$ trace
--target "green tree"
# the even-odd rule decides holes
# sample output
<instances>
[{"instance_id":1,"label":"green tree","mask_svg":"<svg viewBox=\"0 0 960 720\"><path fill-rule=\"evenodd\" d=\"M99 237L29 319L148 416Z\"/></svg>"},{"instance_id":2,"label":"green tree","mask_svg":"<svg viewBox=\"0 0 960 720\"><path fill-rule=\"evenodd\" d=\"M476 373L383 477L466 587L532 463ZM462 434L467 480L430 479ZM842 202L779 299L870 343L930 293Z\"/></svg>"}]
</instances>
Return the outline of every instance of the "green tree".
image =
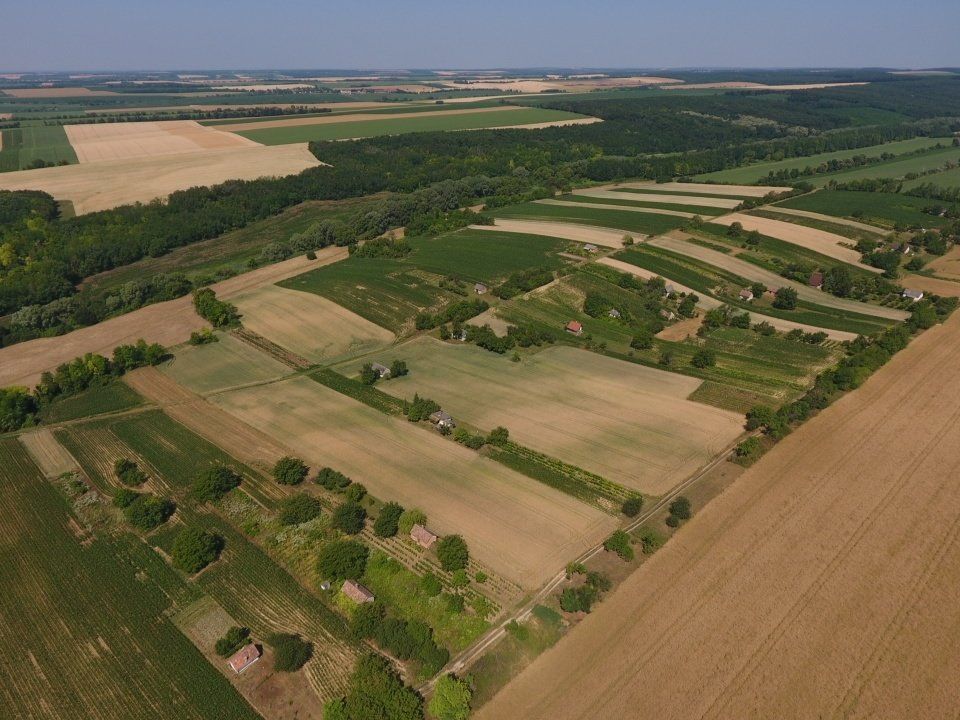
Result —
<instances>
[{"instance_id":1,"label":"green tree","mask_svg":"<svg viewBox=\"0 0 960 720\"><path fill-rule=\"evenodd\" d=\"M318 555L318 570L321 577L333 580L358 579L364 575L369 554L369 549L362 543L352 540L337 540L325 544L321 549Z\"/></svg>"},{"instance_id":2,"label":"green tree","mask_svg":"<svg viewBox=\"0 0 960 720\"><path fill-rule=\"evenodd\" d=\"M624 501L621 509L623 514L629 517L636 517L639 513L643 506L643 498L640 496L631 496Z\"/></svg>"},{"instance_id":3,"label":"green tree","mask_svg":"<svg viewBox=\"0 0 960 720\"><path fill-rule=\"evenodd\" d=\"M442 677L437 681L433 696L428 706L429 713L439 720L467 720L470 713L470 703L472 696L472 689L466 681L451 674Z\"/></svg>"},{"instance_id":4,"label":"green tree","mask_svg":"<svg viewBox=\"0 0 960 720\"><path fill-rule=\"evenodd\" d=\"M267 636L264 640L274 649L274 669L283 672L293 672L298 670L313 656L313 647L311 643L294 634L275 633Z\"/></svg>"},{"instance_id":5,"label":"green tree","mask_svg":"<svg viewBox=\"0 0 960 720\"><path fill-rule=\"evenodd\" d=\"M778 309L791 310L796 309L798 298L798 292L795 288L785 286L776 291L773 306Z\"/></svg>"},{"instance_id":6,"label":"green tree","mask_svg":"<svg viewBox=\"0 0 960 720\"><path fill-rule=\"evenodd\" d=\"M373 368L372 363L365 363L361 368L359 376L360 382L365 385L374 385L380 376Z\"/></svg>"},{"instance_id":7,"label":"green tree","mask_svg":"<svg viewBox=\"0 0 960 720\"><path fill-rule=\"evenodd\" d=\"M125 517L134 526L144 531L152 530L165 522L175 512L176 506L170 499L156 497L151 494L143 494L137 496L124 510Z\"/></svg>"},{"instance_id":8,"label":"green tree","mask_svg":"<svg viewBox=\"0 0 960 720\"><path fill-rule=\"evenodd\" d=\"M218 655L225 658L232 655L243 646L247 644L250 633L248 628L236 626L232 626L224 635L216 641L215 650Z\"/></svg>"},{"instance_id":9,"label":"green tree","mask_svg":"<svg viewBox=\"0 0 960 720\"><path fill-rule=\"evenodd\" d=\"M753 282L750 287L750 289L754 297L758 299L766 292L767 288L762 282Z\"/></svg>"},{"instance_id":10,"label":"green tree","mask_svg":"<svg viewBox=\"0 0 960 720\"><path fill-rule=\"evenodd\" d=\"M333 513L331 519L331 526L345 533L353 535L361 532L364 526L364 521L366 517L366 512L364 508L355 502L345 502L336 508Z\"/></svg>"},{"instance_id":11,"label":"green tree","mask_svg":"<svg viewBox=\"0 0 960 720\"><path fill-rule=\"evenodd\" d=\"M654 343L654 337L653 333L646 329L641 329L636 332L630 343L630 347L634 349L643 350L652 348Z\"/></svg>"},{"instance_id":12,"label":"green tree","mask_svg":"<svg viewBox=\"0 0 960 720\"><path fill-rule=\"evenodd\" d=\"M428 573L421 578L420 584L425 594L429 597L435 597L441 593L442 589L442 584L438 577L432 573Z\"/></svg>"},{"instance_id":13,"label":"green tree","mask_svg":"<svg viewBox=\"0 0 960 720\"><path fill-rule=\"evenodd\" d=\"M382 507L373 527L375 534L384 538L396 536L399 528L399 521L404 511L403 507L395 502L389 502Z\"/></svg>"},{"instance_id":14,"label":"green tree","mask_svg":"<svg viewBox=\"0 0 960 720\"><path fill-rule=\"evenodd\" d=\"M412 529L415 524L426 525L427 517L423 511L417 508L411 508L403 512L400 517L398 523L399 531L404 535L409 535Z\"/></svg>"},{"instance_id":15,"label":"green tree","mask_svg":"<svg viewBox=\"0 0 960 720\"><path fill-rule=\"evenodd\" d=\"M194 497L201 502L217 501L233 489L240 485L242 478L236 471L222 464L218 464L200 472L194 481L191 489Z\"/></svg>"},{"instance_id":16,"label":"green tree","mask_svg":"<svg viewBox=\"0 0 960 720\"><path fill-rule=\"evenodd\" d=\"M692 516L690 501L685 496L680 496L671 502L669 506L669 511L670 515L674 516L681 520L687 520Z\"/></svg>"},{"instance_id":17,"label":"green tree","mask_svg":"<svg viewBox=\"0 0 960 720\"><path fill-rule=\"evenodd\" d=\"M273 476L278 483L286 485L296 485L302 482L306 477L308 472L308 468L304 462L298 458L287 456L278 460L274 466L273 471Z\"/></svg>"},{"instance_id":18,"label":"green tree","mask_svg":"<svg viewBox=\"0 0 960 720\"><path fill-rule=\"evenodd\" d=\"M142 485L147 479L146 474L140 469L136 463L126 458L120 458L115 461L114 466L114 470L115 474L120 481L127 486L134 487Z\"/></svg>"},{"instance_id":19,"label":"green tree","mask_svg":"<svg viewBox=\"0 0 960 720\"><path fill-rule=\"evenodd\" d=\"M634 552L631 546L631 539L629 534L622 530L616 530L604 543L604 549L608 551L614 552L624 560L629 561L634 559Z\"/></svg>"},{"instance_id":20,"label":"green tree","mask_svg":"<svg viewBox=\"0 0 960 720\"><path fill-rule=\"evenodd\" d=\"M390 368L390 377L393 378L401 377L409 374L409 370L405 361L396 359L392 361Z\"/></svg>"},{"instance_id":21,"label":"green tree","mask_svg":"<svg viewBox=\"0 0 960 720\"><path fill-rule=\"evenodd\" d=\"M349 690L344 701L345 720L422 720L423 706L422 699L418 693L405 685L399 675L387 660L377 655L367 654L359 659L350 680Z\"/></svg>"},{"instance_id":22,"label":"green tree","mask_svg":"<svg viewBox=\"0 0 960 720\"><path fill-rule=\"evenodd\" d=\"M284 498L279 504L278 518L283 525L295 525L304 523L314 519L321 514L321 504L319 500L304 493L299 493Z\"/></svg>"},{"instance_id":23,"label":"green tree","mask_svg":"<svg viewBox=\"0 0 960 720\"><path fill-rule=\"evenodd\" d=\"M469 554L466 542L458 535L449 535L440 539L437 545L437 553L440 561L441 567L444 571L450 572L466 568L469 560Z\"/></svg>"},{"instance_id":24,"label":"green tree","mask_svg":"<svg viewBox=\"0 0 960 720\"><path fill-rule=\"evenodd\" d=\"M848 268L844 266L838 265L827 270L824 274L823 285L823 289L838 297L848 297L851 293L853 289L853 278Z\"/></svg>"},{"instance_id":25,"label":"green tree","mask_svg":"<svg viewBox=\"0 0 960 720\"><path fill-rule=\"evenodd\" d=\"M134 502L140 494L128 488L119 488L114 494L112 501L112 504L116 507L121 508L126 508Z\"/></svg>"},{"instance_id":26,"label":"green tree","mask_svg":"<svg viewBox=\"0 0 960 720\"><path fill-rule=\"evenodd\" d=\"M500 447L504 446L509 440L509 432L507 428L500 426L498 426L490 432L487 438L487 442L492 445Z\"/></svg>"},{"instance_id":27,"label":"green tree","mask_svg":"<svg viewBox=\"0 0 960 720\"><path fill-rule=\"evenodd\" d=\"M714 352L707 348L699 348L692 357L691 362L693 366L701 369L714 366L716 363L716 356Z\"/></svg>"},{"instance_id":28,"label":"green tree","mask_svg":"<svg viewBox=\"0 0 960 720\"><path fill-rule=\"evenodd\" d=\"M171 551L171 556L176 566L187 573L194 574L202 569L218 558L224 546L224 539L219 534L196 527L187 527L180 531L174 540Z\"/></svg>"}]
</instances>

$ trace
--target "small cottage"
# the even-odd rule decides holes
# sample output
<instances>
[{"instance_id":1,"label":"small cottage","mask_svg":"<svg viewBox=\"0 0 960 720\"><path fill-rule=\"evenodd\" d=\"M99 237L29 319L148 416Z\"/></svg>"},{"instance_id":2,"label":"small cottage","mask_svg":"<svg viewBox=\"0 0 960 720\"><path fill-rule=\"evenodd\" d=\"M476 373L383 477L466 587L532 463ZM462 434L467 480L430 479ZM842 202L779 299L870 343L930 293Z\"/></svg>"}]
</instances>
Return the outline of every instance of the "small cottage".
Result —
<instances>
[{"instance_id":1,"label":"small cottage","mask_svg":"<svg viewBox=\"0 0 960 720\"><path fill-rule=\"evenodd\" d=\"M923 291L917 290L905 289L902 294L902 298L908 298L915 302L923 299L924 295Z\"/></svg>"},{"instance_id":2,"label":"small cottage","mask_svg":"<svg viewBox=\"0 0 960 720\"><path fill-rule=\"evenodd\" d=\"M570 333L578 336L582 334L583 327L581 323L577 321L569 321L565 327L565 330Z\"/></svg>"},{"instance_id":3,"label":"small cottage","mask_svg":"<svg viewBox=\"0 0 960 720\"><path fill-rule=\"evenodd\" d=\"M420 524L414 524L409 535L418 545L425 549L430 549L438 539L437 535L433 533L424 526Z\"/></svg>"},{"instance_id":4,"label":"small cottage","mask_svg":"<svg viewBox=\"0 0 960 720\"><path fill-rule=\"evenodd\" d=\"M754 295L751 289L745 288L740 291L739 296L741 300L746 302L750 302L754 299Z\"/></svg>"},{"instance_id":5,"label":"small cottage","mask_svg":"<svg viewBox=\"0 0 960 720\"><path fill-rule=\"evenodd\" d=\"M371 591L362 585L353 580L345 580L341 589L344 595L359 604L369 603L374 601L375 597Z\"/></svg>"},{"instance_id":6,"label":"small cottage","mask_svg":"<svg viewBox=\"0 0 960 720\"><path fill-rule=\"evenodd\" d=\"M820 272L813 272L810 276L808 283L809 286L818 289L822 289L824 281L824 275Z\"/></svg>"},{"instance_id":7,"label":"small cottage","mask_svg":"<svg viewBox=\"0 0 960 720\"><path fill-rule=\"evenodd\" d=\"M452 429L456 427L456 424L451 416L446 412L441 409L433 413L429 416L429 420L439 428L448 428Z\"/></svg>"},{"instance_id":8,"label":"small cottage","mask_svg":"<svg viewBox=\"0 0 960 720\"><path fill-rule=\"evenodd\" d=\"M235 673L239 674L259 660L261 655L260 651L255 644L249 643L238 651L228 659L228 664Z\"/></svg>"},{"instance_id":9,"label":"small cottage","mask_svg":"<svg viewBox=\"0 0 960 720\"><path fill-rule=\"evenodd\" d=\"M391 373L390 368L382 364L378 363L372 363L372 367L373 371L377 374L378 378L384 379L389 378Z\"/></svg>"},{"instance_id":10,"label":"small cottage","mask_svg":"<svg viewBox=\"0 0 960 720\"><path fill-rule=\"evenodd\" d=\"M476 294L486 294L489 290L487 286L483 283L477 282L474 289Z\"/></svg>"},{"instance_id":11,"label":"small cottage","mask_svg":"<svg viewBox=\"0 0 960 720\"><path fill-rule=\"evenodd\" d=\"M585 251L590 253L594 253L598 251L598 247L595 244L587 243L582 247Z\"/></svg>"}]
</instances>

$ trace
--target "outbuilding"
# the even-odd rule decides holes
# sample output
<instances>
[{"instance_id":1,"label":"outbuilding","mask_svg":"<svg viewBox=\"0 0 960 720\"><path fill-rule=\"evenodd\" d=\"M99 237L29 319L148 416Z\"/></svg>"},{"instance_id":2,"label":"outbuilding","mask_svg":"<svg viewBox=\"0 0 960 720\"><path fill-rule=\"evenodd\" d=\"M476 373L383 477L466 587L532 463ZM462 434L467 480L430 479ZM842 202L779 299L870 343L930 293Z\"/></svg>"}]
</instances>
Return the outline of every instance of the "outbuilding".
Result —
<instances>
[{"instance_id":1,"label":"outbuilding","mask_svg":"<svg viewBox=\"0 0 960 720\"><path fill-rule=\"evenodd\" d=\"M585 251L590 253L594 253L598 251L598 247L595 244L587 243L582 247Z\"/></svg>"},{"instance_id":2,"label":"outbuilding","mask_svg":"<svg viewBox=\"0 0 960 720\"><path fill-rule=\"evenodd\" d=\"M824 275L820 272L813 272L810 276L808 283L809 286L818 289L822 289L824 281Z\"/></svg>"},{"instance_id":3,"label":"outbuilding","mask_svg":"<svg viewBox=\"0 0 960 720\"><path fill-rule=\"evenodd\" d=\"M619 310L617 308L613 308L609 310L608 315L610 318L619 319L621 318L621 314Z\"/></svg>"},{"instance_id":4,"label":"outbuilding","mask_svg":"<svg viewBox=\"0 0 960 720\"><path fill-rule=\"evenodd\" d=\"M745 288L740 291L739 296L741 300L746 302L750 302L754 299L754 295L751 289Z\"/></svg>"},{"instance_id":5,"label":"outbuilding","mask_svg":"<svg viewBox=\"0 0 960 720\"><path fill-rule=\"evenodd\" d=\"M372 370L376 373L378 377L382 379L389 378L391 374L391 370L386 366L382 364L378 363L372 363Z\"/></svg>"},{"instance_id":6,"label":"outbuilding","mask_svg":"<svg viewBox=\"0 0 960 720\"><path fill-rule=\"evenodd\" d=\"M451 415L441 409L433 413L429 416L429 420L439 428L455 428L456 424Z\"/></svg>"},{"instance_id":7,"label":"outbuilding","mask_svg":"<svg viewBox=\"0 0 960 720\"><path fill-rule=\"evenodd\" d=\"M375 601L375 596L369 589L353 580L347 579L343 584L341 589L344 595L359 604L369 603Z\"/></svg>"},{"instance_id":8,"label":"outbuilding","mask_svg":"<svg viewBox=\"0 0 960 720\"><path fill-rule=\"evenodd\" d=\"M565 330L570 333L578 336L582 334L583 327L581 323L577 321L569 321L565 327Z\"/></svg>"},{"instance_id":9,"label":"outbuilding","mask_svg":"<svg viewBox=\"0 0 960 720\"><path fill-rule=\"evenodd\" d=\"M905 289L902 294L902 298L908 298L915 302L923 299L924 295L923 291L919 290Z\"/></svg>"},{"instance_id":10,"label":"outbuilding","mask_svg":"<svg viewBox=\"0 0 960 720\"><path fill-rule=\"evenodd\" d=\"M430 549L438 539L438 536L421 524L414 524L410 533L410 537L419 545L425 549Z\"/></svg>"},{"instance_id":11,"label":"outbuilding","mask_svg":"<svg viewBox=\"0 0 960 720\"><path fill-rule=\"evenodd\" d=\"M260 659L261 655L259 648L253 643L249 643L238 651L228 659L228 664L235 673L239 674Z\"/></svg>"},{"instance_id":12,"label":"outbuilding","mask_svg":"<svg viewBox=\"0 0 960 720\"><path fill-rule=\"evenodd\" d=\"M476 294L486 294L489 290L487 286L483 283L477 282L474 289Z\"/></svg>"}]
</instances>

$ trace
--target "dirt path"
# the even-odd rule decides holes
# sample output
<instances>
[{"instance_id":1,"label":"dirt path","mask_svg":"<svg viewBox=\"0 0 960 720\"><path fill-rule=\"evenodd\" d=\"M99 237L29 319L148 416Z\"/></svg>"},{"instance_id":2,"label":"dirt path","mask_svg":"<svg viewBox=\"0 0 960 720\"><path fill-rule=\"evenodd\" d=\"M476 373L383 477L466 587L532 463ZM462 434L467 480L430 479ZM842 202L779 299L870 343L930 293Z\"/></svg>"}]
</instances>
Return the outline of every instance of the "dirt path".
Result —
<instances>
[{"instance_id":1,"label":"dirt path","mask_svg":"<svg viewBox=\"0 0 960 720\"><path fill-rule=\"evenodd\" d=\"M960 625L955 610L960 598L960 387L956 380L954 359L960 348L960 314L925 334L858 389L789 436L722 495L695 516L665 548L647 562L560 643L548 651L475 716L479 720L518 716L530 720L570 720L602 717L701 718L752 718L829 717L858 718L953 717L956 712L956 678L960 670Z\"/></svg>"},{"instance_id":2,"label":"dirt path","mask_svg":"<svg viewBox=\"0 0 960 720\"><path fill-rule=\"evenodd\" d=\"M748 280L762 282L772 289L787 286L795 288L801 299L828 307L879 317L901 321L908 317L908 313L896 309L839 298L801 283L784 278L773 272L736 257L719 252L685 240L683 234L672 233L647 240L650 246L658 247L702 261L721 269L734 273Z\"/></svg>"},{"instance_id":3,"label":"dirt path","mask_svg":"<svg viewBox=\"0 0 960 720\"><path fill-rule=\"evenodd\" d=\"M807 226L739 213L733 213L709 220L709 222L726 226L739 222L746 231L757 231L765 235L809 249L821 254L875 273L880 273L882 270L863 263L859 252L845 245L853 242L845 237Z\"/></svg>"}]
</instances>

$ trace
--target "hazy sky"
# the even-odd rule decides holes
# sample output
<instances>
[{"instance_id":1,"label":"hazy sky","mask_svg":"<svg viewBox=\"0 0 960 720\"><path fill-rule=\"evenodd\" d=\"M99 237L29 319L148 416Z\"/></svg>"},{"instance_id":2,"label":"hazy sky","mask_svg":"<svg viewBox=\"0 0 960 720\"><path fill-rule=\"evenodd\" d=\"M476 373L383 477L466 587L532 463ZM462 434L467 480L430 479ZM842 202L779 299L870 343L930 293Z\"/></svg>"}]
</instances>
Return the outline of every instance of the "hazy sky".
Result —
<instances>
[{"instance_id":1,"label":"hazy sky","mask_svg":"<svg viewBox=\"0 0 960 720\"><path fill-rule=\"evenodd\" d=\"M921 67L960 65L960 0L776 0L729 2L718 0L576 0L336 0L163 0L35 0L3 4L0 70L202 69L255 68L470 68L550 66L580 67L781 66L866 66Z\"/></svg>"}]
</instances>

